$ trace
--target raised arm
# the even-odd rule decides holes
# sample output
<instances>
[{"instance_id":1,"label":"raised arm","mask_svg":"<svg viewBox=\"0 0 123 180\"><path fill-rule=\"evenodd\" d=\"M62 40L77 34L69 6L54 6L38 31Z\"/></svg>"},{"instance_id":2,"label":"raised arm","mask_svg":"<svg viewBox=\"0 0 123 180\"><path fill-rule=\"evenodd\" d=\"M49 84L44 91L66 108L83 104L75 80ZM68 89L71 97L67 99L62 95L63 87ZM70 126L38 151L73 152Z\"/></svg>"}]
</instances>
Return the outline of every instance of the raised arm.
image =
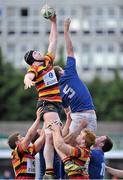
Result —
<instances>
[{"instance_id":1,"label":"raised arm","mask_svg":"<svg viewBox=\"0 0 123 180\"><path fill-rule=\"evenodd\" d=\"M39 138L35 141L34 146L35 144L35 151L37 152L41 151L40 150L44 144L45 140L45 136L44 129L40 129L39 131L38 129Z\"/></svg>"},{"instance_id":2,"label":"raised arm","mask_svg":"<svg viewBox=\"0 0 123 180\"><path fill-rule=\"evenodd\" d=\"M67 143L72 144L70 145L75 145L76 143L76 139L77 137L83 129L87 127L88 123L89 122L85 119L81 119L83 120L79 123L79 125L74 132L70 133L64 137L64 141Z\"/></svg>"},{"instance_id":3,"label":"raised arm","mask_svg":"<svg viewBox=\"0 0 123 180\"><path fill-rule=\"evenodd\" d=\"M57 40L57 28L56 15L50 19L51 23L51 29L49 39L49 43L48 52L52 53L55 57L56 52Z\"/></svg>"},{"instance_id":4,"label":"raised arm","mask_svg":"<svg viewBox=\"0 0 123 180\"><path fill-rule=\"evenodd\" d=\"M66 121L64 126L62 130L62 135L63 137L67 135L68 133L69 135L69 128L72 120L70 116L70 108L66 108L65 110L66 116Z\"/></svg>"},{"instance_id":5,"label":"raised arm","mask_svg":"<svg viewBox=\"0 0 123 180\"><path fill-rule=\"evenodd\" d=\"M39 130L40 122L40 114L42 113L42 109L40 108L39 108L36 113L37 115L35 122L34 122L27 132L26 136L24 137L22 142L24 150L25 149L26 149L32 140L35 135L36 135L37 131L38 128Z\"/></svg>"},{"instance_id":6,"label":"raised arm","mask_svg":"<svg viewBox=\"0 0 123 180\"><path fill-rule=\"evenodd\" d=\"M69 32L70 25L71 21L70 19L66 19L64 22L64 36L66 45L67 55L67 56L74 57L73 47Z\"/></svg>"},{"instance_id":7,"label":"raised arm","mask_svg":"<svg viewBox=\"0 0 123 180\"><path fill-rule=\"evenodd\" d=\"M62 136L61 129L62 128L58 125L54 123L55 124L52 124L51 128L53 131L53 141L55 149L60 151L64 154L67 155L71 155L72 147L64 142L64 140Z\"/></svg>"}]
</instances>

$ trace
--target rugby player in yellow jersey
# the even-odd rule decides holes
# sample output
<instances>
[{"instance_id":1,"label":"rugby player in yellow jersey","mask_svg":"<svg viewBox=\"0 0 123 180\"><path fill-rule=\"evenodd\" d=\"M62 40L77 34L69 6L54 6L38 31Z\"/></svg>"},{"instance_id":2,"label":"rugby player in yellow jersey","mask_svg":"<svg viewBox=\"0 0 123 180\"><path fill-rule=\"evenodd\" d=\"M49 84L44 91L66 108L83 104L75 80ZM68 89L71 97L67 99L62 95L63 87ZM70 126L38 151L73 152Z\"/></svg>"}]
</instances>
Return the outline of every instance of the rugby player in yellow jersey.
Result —
<instances>
[{"instance_id":1,"label":"rugby player in yellow jersey","mask_svg":"<svg viewBox=\"0 0 123 180\"><path fill-rule=\"evenodd\" d=\"M36 88L38 93L38 97L37 108L39 107L43 107L43 115L42 115L44 122L44 126L47 127L48 124L53 122L56 121L60 122L60 119L58 113L61 109L61 101L60 92L57 79L53 68L53 61L55 57L57 41L57 30L56 15L50 19L51 23L51 30L49 38L49 42L48 53L44 56L38 51L31 50L26 53L24 58L25 58L26 63L30 65L30 67L27 73L24 78L25 89L30 88L33 86L37 87ZM53 165L54 153L54 149L52 141L52 135L51 131L46 128L45 135L44 157L45 159L46 168L46 172L50 172L47 170L49 169L51 174L53 174ZM49 150L50 148L50 152L49 154Z\"/></svg>"},{"instance_id":2,"label":"rugby player in yellow jersey","mask_svg":"<svg viewBox=\"0 0 123 180\"><path fill-rule=\"evenodd\" d=\"M85 129L81 131L81 132L76 139L76 145L74 146L69 145L71 144L66 144L62 135L62 130L60 126L54 123L55 124L50 125L51 130L52 128L53 134L53 139L54 145L56 150L63 162L65 171L70 179L89 179L89 175L87 171L87 169L90 157L90 148L93 144L94 146L96 136L94 132L90 131L89 129ZM88 125L87 120L83 120L81 126L83 125L83 129L84 128Z\"/></svg>"},{"instance_id":3,"label":"rugby player in yellow jersey","mask_svg":"<svg viewBox=\"0 0 123 180\"><path fill-rule=\"evenodd\" d=\"M12 156L12 163L15 174L15 179L35 179L35 157L36 153L40 150L44 143L45 135L43 130L39 131L39 135L40 135L34 143L30 144L35 136L40 126L40 116L42 112L42 110L40 107L37 111L37 117L35 121L29 129L25 137L22 137L19 132L16 132L12 134L8 137L8 143L11 149L13 149L11 156Z\"/></svg>"}]
</instances>

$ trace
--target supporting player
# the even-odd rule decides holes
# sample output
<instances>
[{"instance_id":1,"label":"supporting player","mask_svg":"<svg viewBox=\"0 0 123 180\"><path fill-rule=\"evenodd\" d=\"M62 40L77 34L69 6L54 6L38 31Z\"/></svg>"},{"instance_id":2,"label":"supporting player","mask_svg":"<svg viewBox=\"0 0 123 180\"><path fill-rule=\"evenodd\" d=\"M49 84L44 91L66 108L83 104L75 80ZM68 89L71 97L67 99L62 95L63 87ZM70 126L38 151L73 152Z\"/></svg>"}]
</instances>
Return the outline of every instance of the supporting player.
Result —
<instances>
[{"instance_id":1,"label":"supporting player","mask_svg":"<svg viewBox=\"0 0 123 180\"><path fill-rule=\"evenodd\" d=\"M61 129L59 125L54 124L53 123L51 127L53 131L53 139L55 148L57 152L62 160L64 164L64 168L70 180L71 179L89 179L89 174L88 176L87 168L90 156L90 148L95 142L95 137L96 139L95 133L87 129L84 129L76 139L76 146L74 147L70 145L65 143L64 139L62 136ZM83 128L85 128L87 124L87 120L83 120Z\"/></svg>"},{"instance_id":2,"label":"supporting player","mask_svg":"<svg viewBox=\"0 0 123 180\"><path fill-rule=\"evenodd\" d=\"M96 137L95 144L91 151L91 154L89 166L89 173L90 179L102 179L104 178L105 170L105 164L104 153L109 151L111 150L113 146L113 142L112 142L111 138L110 138L107 136L98 136L100 137Z\"/></svg>"},{"instance_id":3,"label":"supporting player","mask_svg":"<svg viewBox=\"0 0 123 180\"><path fill-rule=\"evenodd\" d=\"M15 179L35 179L35 156L37 152L39 152L44 143L44 139L45 135L43 130L40 131L40 135L38 139L32 144L30 144L37 132L37 130L40 126L40 114L42 113L42 109L39 108L37 111L37 117L35 121L31 127L29 129L25 137L22 137L19 132L16 132L12 134L8 137L8 143L11 149L13 149L12 154L12 163L15 174Z\"/></svg>"}]
</instances>

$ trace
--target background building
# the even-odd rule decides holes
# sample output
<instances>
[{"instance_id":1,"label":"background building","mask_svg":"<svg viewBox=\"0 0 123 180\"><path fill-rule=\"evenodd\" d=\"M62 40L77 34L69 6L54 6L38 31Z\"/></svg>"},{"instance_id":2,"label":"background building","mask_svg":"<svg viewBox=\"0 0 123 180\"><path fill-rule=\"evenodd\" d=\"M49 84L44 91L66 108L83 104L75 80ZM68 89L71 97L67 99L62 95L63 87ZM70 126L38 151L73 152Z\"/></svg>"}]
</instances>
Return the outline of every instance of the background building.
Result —
<instances>
[{"instance_id":1,"label":"background building","mask_svg":"<svg viewBox=\"0 0 123 180\"><path fill-rule=\"evenodd\" d=\"M57 59L59 52L59 47L64 46L63 29L63 22L65 18L70 17L72 21L71 27L72 39L74 43L74 47L76 56L78 58L77 63L79 74L86 80L91 80L95 77L96 73L104 79L108 79L113 78L114 70L118 67L121 77L123 74L123 11L123 0L88 0L84 1L78 0L74 1L68 0L46 0L48 1L42 0L43 1L37 0L0 0L0 42L3 52L5 59L12 62L17 68L22 68L26 66L23 60L23 57L26 51L30 49L37 49L44 53L47 49L49 32L49 24L48 20L43 19L40 12L41 7L46 3L54 7L56 10L58 17L58 27L59 35L58 44Z\"/></svg>"}]
</instances>

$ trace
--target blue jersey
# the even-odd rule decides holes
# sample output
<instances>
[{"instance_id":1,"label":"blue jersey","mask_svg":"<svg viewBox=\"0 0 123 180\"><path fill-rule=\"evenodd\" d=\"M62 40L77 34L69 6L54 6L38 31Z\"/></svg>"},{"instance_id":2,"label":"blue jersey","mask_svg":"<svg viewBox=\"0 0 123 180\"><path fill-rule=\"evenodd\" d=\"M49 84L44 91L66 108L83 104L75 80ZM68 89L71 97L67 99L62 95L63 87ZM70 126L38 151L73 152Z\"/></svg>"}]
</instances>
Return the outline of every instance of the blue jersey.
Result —
<instances>
[{"instance_id":1,"label":"blue jersey","mask_svg":"<svg viewBox=\"0 0 123 180\"><path fill-rule=\"evenodd\" d=\"M104 152L101 150L97 149L93 149L92 148L90 157L89 170L89 178L92 179L102 179L104 178L105 168L104 156Z\"/></svg>"},{"instance_id":2,"label":"blue jersey","mask_svg":"<svg viewBox=\"0 0 123 180\"><path fill-rule=\"evenodd\" d=\"M69 106L71 107L71 111L73 112L77 112L85 110L91 110L95 109L93 103L92 98L88 89L86 85L80 79L77 73L76 68L76 62L75 58L71 57L67 57L67 63L65 68L64 73L61 77L59 82L61 95L63 103L63 107L66 108Z\"/></svg>"}]
</instances>

